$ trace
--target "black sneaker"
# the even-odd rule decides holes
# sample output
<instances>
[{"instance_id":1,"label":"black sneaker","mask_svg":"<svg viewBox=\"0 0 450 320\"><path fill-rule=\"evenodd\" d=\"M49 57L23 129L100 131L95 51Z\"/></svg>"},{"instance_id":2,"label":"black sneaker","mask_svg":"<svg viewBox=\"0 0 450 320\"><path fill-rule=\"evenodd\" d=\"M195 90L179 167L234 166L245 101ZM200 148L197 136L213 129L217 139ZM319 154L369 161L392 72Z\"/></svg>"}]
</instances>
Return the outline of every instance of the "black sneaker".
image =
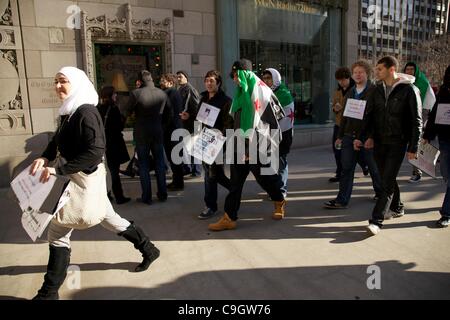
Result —
<instances>
[{"instance_id":1,"label":"black sneaker","mask_svg":"<svg viewBox=\"0 0 450 320\"><path fill-rule=\"evenodd\" d=\"M339 182L340 178L338 177L333 177L328 180L328 181L332 183L337 182Z\"/></svg>"},{"instance_id":2,"label":"black sneaker","mask_svg":"<svg viewBox=\"0 0 450 320\"><path fill-rule=\"evenodd\" d=\"M388 220L394 218L398 218L402 217L405 213L404 209L403 208L399 208L394 210L390 209L389 210L384 217L385 220Z\"/></svg>"},{"instance_id":3,"label":"black sneaker","mask_svg":"<svg viewBox=\"0 0 450 320\"><path fill-rule=\"evenodd\" d=\"M449 226L450 222L450 218L448 217L441 217L436 223L437 227L441 228L445 228Z\"/></svg>"},{"instance_id":4,"label":"black sneaker","mask_svg":"<svg viewBox=\"0 0 450 320\"><path fill-rule=\"evenodd\" d=\"M184 190L184 186L179 186L175 185L172 183L171 183L167 185L167 189L170 191L180 191Z\"/></svg>"},{"instance_id":5,"label":"black sneaker","mask_svg":"<svg viewBox=\"0 0 450 320\"><path fill-rule=\"evenodd\" d=\"M369 174L369 170L370 169L366 168L364 169L363 170L363 174L366 178Z\"/></svg>"},{"instance_id":6,"label":"black sneaker","mask_svg":"<svg viewBox=\"0 0 450 320\"><path fill-rule=\"evenodd\" d=\"M138 198L137 197L136 202L149 205L152 205L152 200L143 200L142 198Z\"/></svg>"},{"instance_id":7,"label":"black sneaker","mask_svg":"<svg viewBox=\"0 0 450 320\"><path fill-rule=\"evenodd\" d=\"M198 217L198 218L204 220L202 219L207 219L213 217L215 214L216 216L217 211L213 211L213 210L209 208L205 208L202 212Z\"/></svg>"},{"instance_id":8,"label":"black sneaker","mask_svg":"<svg viewBox=\"0 0 450 320\"><path fill-rule=\"evenodd\" d=\"M331 200L324 203L324 208L331 209L346 209L347 207L348 206L337 202L335 201L337 200Z\"/></svg>"},{"instance_id":9,"label":"black sneaker","mask_svg":"<svg viewBox=\"0 0 450 320\"><path fill-rule=\"evenodd\" d=\"M120 204L118 205L123 204L128 202L132 199L128 197L123 197L121 198L116 199L116 204Z\"/></svg>"}]
</instances>

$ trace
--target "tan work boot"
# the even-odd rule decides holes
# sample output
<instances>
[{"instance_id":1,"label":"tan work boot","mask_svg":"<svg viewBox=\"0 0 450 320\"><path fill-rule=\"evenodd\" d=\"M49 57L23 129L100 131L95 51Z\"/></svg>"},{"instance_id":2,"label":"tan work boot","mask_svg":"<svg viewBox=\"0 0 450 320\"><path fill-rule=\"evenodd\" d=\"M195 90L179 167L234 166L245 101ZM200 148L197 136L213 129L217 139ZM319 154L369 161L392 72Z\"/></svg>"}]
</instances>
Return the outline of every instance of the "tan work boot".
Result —
<instances>
[{"instance_id":1,"label":"tan work boot","mask_svg":"<svg viewBox=\"0 0 450 320\"><path fill-rule=\"evenodd\" d=\"M217 222L215 223L209 224L208 229L212 231L219 231L235 229L236 227L236 222L230 219L226 212L223 217Z\"/></svg>"},{"instance_id":2,"label":"tan work boot","mask_svg":"<svg viewBox=\"0 0 450 320\"><path fill-rule=\"evenodd\" d=\"M284 218L285 211L284 208L285 208L286 200L281 200L283 201L274 201L275 209L273 213L272 218L275 220L280 220Z\"/></svg>"}]
</instances>

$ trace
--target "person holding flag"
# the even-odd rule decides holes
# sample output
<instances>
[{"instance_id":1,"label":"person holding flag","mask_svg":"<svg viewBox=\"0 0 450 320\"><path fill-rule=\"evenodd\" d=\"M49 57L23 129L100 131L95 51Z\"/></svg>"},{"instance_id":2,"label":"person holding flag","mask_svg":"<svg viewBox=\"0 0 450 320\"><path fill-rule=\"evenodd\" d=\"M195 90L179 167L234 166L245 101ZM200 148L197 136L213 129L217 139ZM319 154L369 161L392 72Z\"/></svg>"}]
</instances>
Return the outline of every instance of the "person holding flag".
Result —
<instances>
[{"instance_id":1,"label":"person holding flag","mask_svg":"<svg viewBox=\"0 0 450 320\"><path fill-rule=\"evenodd\" d=\"M231 187L225 200L224 215L219 221L208 226L210 231L219 231L235 229L238 211L240 206L243 187L250 170L255 177L257 182L269 195L274 202L275 208L272 218L279 221L284 218L286 201L281 190L283 185L281 178L278 174L278 149L281 133L279 122L284 116L284 112L278 100L269 87L251 71L246 70L245 64L240 60L234 62L230 75L237 86L230 112L234 119L235 134L233 138L245 140L245 151L244 156L234 148L234 154L230 168ZM261 160L269 154L272 156L269 169ZM254 146L259 141L257 154L253 154ZM269 140L269 144L260 143L263 139Z\"/></svg>"},{"instance_id":2,"label":"person holding flag","mask_svg":"<svg viewBox=\"0 0 450 320\"><path fill-rule=\"evenodd\" d=\"M404 68L404 73L415 77L414 85L420 90L420 95L422 103L422 117L424 122L426 121L427 115L433 107L436 101L436 98L433 90L428 80L425 75L418 67L416 63L412 62L408 62ZM413 166L413 172L411 177L409 181L411 183L415 183L420 181L422 175L422 171L418 168Z\"/></svg>"},{"instance_id":3,"label":"person holding flag","mask_svg":"<svg viewBox=\"0 0 450 320\"><path fill-rule=\"evenodd\" d=\"M282 191L285 198L287 197L288 164L287 159L287 155L289 154L292 143L294 133L293 126L295 117L294 106L294 100L289 90L283 82L282 82L280 73L275 68L268 68L263 72L262 79L272 90L284 109L285 117L280 120L280 126L282 133L282 140L280 144L279 151L280 163L278 173L281 177L283 184Z\"/></svg>"}]
</instances>

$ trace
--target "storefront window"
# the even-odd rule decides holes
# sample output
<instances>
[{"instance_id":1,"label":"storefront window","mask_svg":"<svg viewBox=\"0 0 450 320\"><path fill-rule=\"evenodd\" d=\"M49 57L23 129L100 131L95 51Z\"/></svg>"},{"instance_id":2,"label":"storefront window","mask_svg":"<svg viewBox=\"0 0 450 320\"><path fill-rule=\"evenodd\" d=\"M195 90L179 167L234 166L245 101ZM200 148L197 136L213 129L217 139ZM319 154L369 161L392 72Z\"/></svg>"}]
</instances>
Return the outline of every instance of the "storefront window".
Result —
<instances>
[{"instance_id":1,"label":"storefront window","mask_svg":"<svg viewBox=\"0 0 450 320\"><path fill-rule=\"evenodd\" d=\"M340 42L340 9L332 9L298 1L238 0L240 58L251 59L253 66L253 71L260 76L266 68L274 68L278 70L294 97L296 110L295 115L295 124L301 124L313 123L320 124L329 122L330 116L330 91L335 88L334 71L340 64L341 51Z\"/></svg>"}]
</instances>

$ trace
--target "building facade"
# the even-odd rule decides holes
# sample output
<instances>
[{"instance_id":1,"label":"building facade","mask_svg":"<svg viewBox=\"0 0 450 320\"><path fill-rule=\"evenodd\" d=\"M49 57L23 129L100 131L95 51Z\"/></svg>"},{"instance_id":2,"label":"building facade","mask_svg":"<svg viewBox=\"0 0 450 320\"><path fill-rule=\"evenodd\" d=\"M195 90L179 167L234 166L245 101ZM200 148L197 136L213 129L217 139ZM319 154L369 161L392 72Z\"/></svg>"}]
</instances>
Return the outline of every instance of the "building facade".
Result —
<instances>
[{"instance_id":1,"label":"building facade","mask_svg":"<svg viewBox=\"0 0 450 320\"><path fill-rule=\"evenodd\" d=\"M356 58L358 33L354 26L358 18L357 10L345 1L239 0L104 0L82 1L48 0L0 0L0 144L0 186L8 186L14 169L21 169L41 153L56 128L59 103L53 88L53 77L62 66L71 65L83 69L99 90L104 85L114 85L120 93L122 103L126 100L128 91L133 90L137 72L143 69L149 69L158 84L161 73L185 70L190 76L190 82L202 92L203 78L207 70L216 69L222 71L226 93L233 96L234 84L228 76L233 61L242 58L251 59L255 73L259 74L267 67L277 68L295 97L296 145L301 146L329 143L331 132L330 96L335 86L334 71L337 67Z\"/></svg>"},{"instance_id":2,"label":"building facade","mask_svg":"<svg viewBox=\"0 0 450 320\"><path fill-rule=\"evenodd\" d=\"M359 47L358 51L359 56L374 61L380 56L388 54L397 56L403 61L416 61L420 63L422 59L421 52L417 51L417 45L426 41L435 36L443 35L448 33L449 7L449 0L361 0L359 3L359 27L358 41Z\"/></svg>"}]
</instances>

